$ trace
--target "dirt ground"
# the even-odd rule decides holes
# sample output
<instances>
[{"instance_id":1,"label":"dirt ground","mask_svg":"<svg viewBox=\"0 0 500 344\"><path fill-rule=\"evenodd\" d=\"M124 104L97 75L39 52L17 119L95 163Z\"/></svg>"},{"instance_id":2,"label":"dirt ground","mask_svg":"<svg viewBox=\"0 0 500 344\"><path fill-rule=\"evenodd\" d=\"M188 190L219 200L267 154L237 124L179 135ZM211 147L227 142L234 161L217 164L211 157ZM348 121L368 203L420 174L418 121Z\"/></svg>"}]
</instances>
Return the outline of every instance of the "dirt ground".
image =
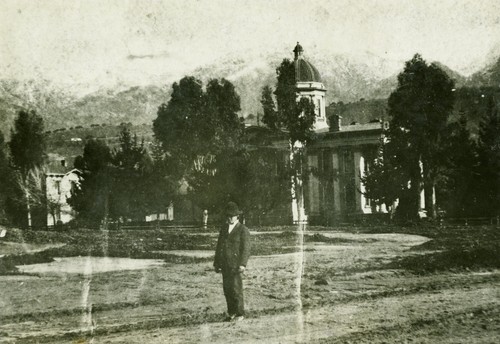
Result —
<instances>
[{"instance_id":1,"label":"dirt ground","mask_svg":"<svg viewBox=\"0 0 500 344\"><path fill-rule=\"evenodd\" d=\"M223 323L225 305L220 275L213 273L209 250L175 250L175 256L205 257L206 261L177 264L170 262L137 270L117 270L98 273L90 271L79 273L51 272L24 274L8 274L0 276L0 343L292 343L500 343L500 269L489 269L474 271L446 271L420 275L402 269L388 268L393 260L432 253L410 249L428 242L429 238L417 235L387 233L378 235L321 230L321 236L338 240L334 242L307 240L303 251L252 257L244 278L247 318L241 322ZM3 243L0 248L0 254L12 254L1 250L16 245ZM274 233L252 233L254 237L280 234ZM28 248L35 251L45 247L32 244ZM317 233L310 231L306 233L313 238Z\"/></svg>"}]
</instances>

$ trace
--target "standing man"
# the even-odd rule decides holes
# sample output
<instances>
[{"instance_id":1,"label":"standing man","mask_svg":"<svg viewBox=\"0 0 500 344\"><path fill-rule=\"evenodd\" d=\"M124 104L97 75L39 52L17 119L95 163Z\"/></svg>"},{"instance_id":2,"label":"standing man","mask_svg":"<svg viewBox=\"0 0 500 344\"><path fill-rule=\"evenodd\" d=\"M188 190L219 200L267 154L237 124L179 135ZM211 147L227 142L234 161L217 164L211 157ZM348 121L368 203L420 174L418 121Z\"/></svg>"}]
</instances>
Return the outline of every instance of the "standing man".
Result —
<instances>
[{"instance_id":1,"label":"standing man","mask_svg":"<svg viewBox=\"0 0 500 344\"><path fill-rule=\"evenodd\" d=\"M226 321L238 321L244 319L244 301L243 292L242 275L245 270L250 254L250 234L247 228L238 221L238 216L242 213L238 208L237 204L233 202L229 202L226 209L227 223L220 231L215 254L214 268L217 273L222 272L224 294L227 302L228 314Z\"/></svg>"}]
</instances>

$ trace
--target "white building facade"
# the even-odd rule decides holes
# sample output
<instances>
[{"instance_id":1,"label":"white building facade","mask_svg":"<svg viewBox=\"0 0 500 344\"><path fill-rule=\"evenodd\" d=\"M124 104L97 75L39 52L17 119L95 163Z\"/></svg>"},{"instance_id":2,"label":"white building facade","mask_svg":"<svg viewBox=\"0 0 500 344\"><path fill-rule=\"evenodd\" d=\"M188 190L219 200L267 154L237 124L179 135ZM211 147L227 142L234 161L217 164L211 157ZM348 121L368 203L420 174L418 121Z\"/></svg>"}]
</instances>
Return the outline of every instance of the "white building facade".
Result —
<instances>
[{"instance_id":1,"label":"white building facade","mask_svg":"<svg viewBox=\"0 0 500 344\"><path fill-rule=\"evenodd\" d=\"M68 200L71 196L71 191L80 182L80 173L76 168L65 173L46 173L45 180L47 211L47 226L54 226L58 224L64 224L70 222L75 216L75 212L68 203Z\"/></svg>"}]
</instances>

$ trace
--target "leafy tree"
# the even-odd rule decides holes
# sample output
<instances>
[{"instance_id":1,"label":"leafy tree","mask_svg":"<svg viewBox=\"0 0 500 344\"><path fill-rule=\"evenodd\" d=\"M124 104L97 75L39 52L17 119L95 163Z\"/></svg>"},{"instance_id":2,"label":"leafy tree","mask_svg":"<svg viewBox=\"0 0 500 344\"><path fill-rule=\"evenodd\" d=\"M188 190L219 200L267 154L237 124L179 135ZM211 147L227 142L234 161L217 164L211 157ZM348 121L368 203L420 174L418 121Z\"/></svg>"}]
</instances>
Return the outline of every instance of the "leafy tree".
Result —
<instances>
[{"instance_id":1,"label":"leafy tree","mask_svg":"<svg viewBox=\"0 0 500 344\"><path fill-rule=\"evenodd\" d=\"M191 193L197 194L193 199L203 207L209 207L208 202L220 204L211 197L200 195L206 183L215 183L214 181L219 175L214 168L216 161L222 161L222 156L231 156L238 150L243 131L243 126L237 114L240 109L240 98L232 84L224 79L208 81L205 93L200 81L192 77L185 77L178 83L174 83L171 99L168 103L160 106L157 117L154 121L153 126L156 139L160 142L165 154L164 158L170 166L170 178L177 177L176 184L185 181L189 182Z\"/></svg>"},{"instance_id":2,"label":"leafy tree","mask_svg":"<svg viewBox=\"0 0 500 344\"><path fill-rule=\"evenodd\" d=\"M211 213L220 213L224 205L229 201L238 201L232 197L235 197L235 191L239 189L239 192L244 192L241 188L245 172L241 168L243 158L239 152L233 151L229 151L218 156L201 156L205 159L199 159L189 177L189 195L191 200L203 209L207 209ZM245 205L240 204L241 208Z\"/></svg>"},{"instance_id":3,"label":"leafy tree","mask_svg":"<svg viewBox=\"0 0 500 344\"><path fill-rule=\"evenodd\" d=\"M476 139L479 131L479 124L488 113L490 111L489 106L489 100L492 96L496 99L500 99L500 89L497 87L481 87L465 87L457 88L455 92L455 101L454 112L452 117L457 123L460 119L462 113L467 115L467 126L470 131L472 136Z\"/></svg>"},{"instance_id":4,"label":"leafy tree","mask_svg":"<svg viewBox=\"0 0 500 344\"><path fill-rule=\"evenodd\" d=\"M280 210L284 204L290 204L290 176L287 171L281 168L284 161L284 156L282 151L263 147L253 150L247 150L241 161L240 177L241 181L240 186L241 190L236 189L233 198L246 209L251 213L260 215L262 213L271 213L276 210Z\"/></svg>"},{"instance_id":5,"label":"leafy tree","mask_svg":"<svg viewBox=\"0 0 500 344\"><path fill-rule=\"evenodd\" d=\"M26 111L22 110L18 114L11 132L11 140L9 144L12 162L17 175L13 181L17 181L17 190L13 190L10 201L11 205L12 217L17 217L22 211L24 207L27 220L25 224L30 227L32 226L32 217L33 207L40 207L41 203L31 198L35 195L41 194L41 187L37 183L33 181L34 176L38 175L38 171L44 163L45 155L45 145L43 120L41 116L37 115L35 111Z\"/></svg>"},{"instance_id":6,"label":"leafy tree","mask_svg":"<svg viewBox=\"0 0 500 344\"><path fill-rule=\"evenodd\" d=\"M146 149L143 141L139 142L137 136L131 134L129 127L123 127L119 139L121 145L113 152L101 141L91 140L86 144L83 155L75 159L75 167L80 169L83 173L80 186L73 191L69 202L78 212L80 217L91 222L95 220L106 224L108 218L117 220L122 219L143 220L144 216L153 213L163 213L172 199L174 185L169 177L171 172L165 162L169 159L163 154L158 154L158 149L153 146L153 157Z\"/></svg>"},{"instance_id":7,"label":"leafy tree","mask_svg":"<svg viewBox=\"0 0 500 344\"><path fill-rule=\"evenodd\" d=\"M123 127L120 134L119 141L119 148L116 152L113 157L113 163L114 165L129 169L136 169L140 168L140 164L144 156L145 152L144 142L139 142L137 135L133 135L128 127Z\"/></svg>"},{"instance_id":8,"label":"leafy tree","mask_svg":"<svg viewBox=\"0 0 500 344\"><path fill-rule=\"evenodd\" d=\"M19 173L14 173L14 186L17 190L14 191L14 195L21 195L24 197L18 197L13 199L14 203L21 207L26 204L28 226L44 226L46 223L46 210L47 202L45 190L45 178L47 170L46 170L45 166L37 166L29 170L25 176L23 176Z\"/></svg>"},{"instance_id":9,"label":"leafy tree","mask_svg":"<svg viewBox=\"0 0 500 344\"><path fill-rule=\"evenodd\" d=\"M279 129L281 125L278 120L278 114L276 110L276 106L273 97L273 89L267 85L263 87L261 95L261 102L263 110L263 114L262 121L269 129L274 130Z\"/></svg>"},{"instance_id":10,"label":"leafy tree","mask_svg":"<svg viewBox=\"0 0 500 344\"><path fill-rule=\"evenodd\" d=\"M407 183L406 177L397 166L392 165L392 160L386 157L389 153L385 146L381 145L379 155L375 160L373 164L360 181L365 185L365 196L380 205L384 204L391 213L394 211L393 206L395 202L400 196L400 192L404 187L405 182Z\"/></svg>"},{"instance_id":11,"label":"leafy tree","mask_svg":"<svg viewBox=\"0 0 500 344\"><path fill-rule=\"evenodd\" d=\"M238 148L243 130L243 126L237 114L241 109L240 102L240 98L235 89L234 85L230 82L224 79L218 80L214 79L209 81L205 95L206 109L197 129L202 133L201 137L204 141L209 154L216 155L229 149L234 150Z\"/></svg>"},{"instance_id":12,"label":"leafy tree","mask_svg":"<svg viewBox=\"0 0 500 344\"><path fill-rule=\"evenodd\" d=\"M498 106L494 98L490 97L488 104L488 111L480 123L477 149L478 159L478 166L477 171L479 182L479 190L481 197L481 208L484 212L480 215L500 215L499 205L500 203L500 118Z\"/></svg>"},{"instance_id":13,"label":"leafy tree","mask_svg":"<svg viewBox=\"0 0 500 344\"><path fill-rule=\"evenodd\" d=\"M92 223L97 223L103 220L106 222L109 214L109 204L112 187L112 169L111 165L112 159L112 155L110 149L103 141L92 139L85 144L83 155L75 160L75 168L79 169L82 173L82 177L79 186L73 189L68 202L78 213L81 218Z\"/></svg>"},{"instance_id":14,"label":"leafy tree","mask_svg":"<svg viewBox=\"0 0 500 344\"><path fill-rule=\"evenodd\" d=\"M468 126L466 114L462 111L458 122L454 122L449 125L449 129L448 139L444 144L442 158L445 163L443 173L441 177L438 181L437 194L440 204L448 216L459 217L466 216L475 214L477 210L477 186L475 172L477 162L476 151L476 146L471 136Z\"/></svg>"},{"instance_id":15,"label":"leafy tree","mask_svg":"<svg viewBox=\"0 0 500 344\"><path fill-rule=\"evenodd\" d=\"M166 154L162 150L159 143L155 142L151 150L151 164L145 166L145 175L143 181L143 189L146 195L144 198L144 204L150 214L157 214L164 213L166 208L173 202L175 202L177 192L179 189L182 176L178 174L180 172L174 168L175 164L169 162L173 160Z\"/></svg>"},{"instance_id":16,"label":"leafy tree","mask_svg":"<svg viewBox=\"0 0 500 344\"><path fill-rule=\"evenodd\" d=\"M197 155L201 152L206 151L206 148L199 136L202 129L198 126L205 124L199 119L203 117L204 103L205 98L201 82L193 77L185 77L178 82L173 84L171 97L168 104L163 104L158 108L157 117L153 122L153 129L155 137L160 143L165 153L172 158L171 163L176 164L178 169L184 171L189 168Z\"/></svg>"},{"instance_id":17,"label":"leafy tree","mask_svg":"<svg viewBox=\"0 0 500 344\"><path fill-rule=\"evenodd\" d=\"M211 209L217 213L221 211L223 206L230 200L235 200L233 191L240 185L242 180L234 177L241 174L241 141L243 133L243 126L238 117L237 113L240 109L240 98L232 84L225 79L217 80L213 79L208 83L205 96L206 108L204 118L197 129L203 132L202 138L205 143L205 150L200 150L195 158L193 167L186 178L190 186L191 199L204 209Z\"/></svg>"},{"instance_id":18,"label":"leafy tree","mask_svg":"<svg viewBox=\"0 0 500 344\"><path fill-rule=\"evenodd\" d=\"M443 171L442 149L446 138L448 117L453 108L454 98L453 94L454 82L437 65L433 64L428 65L417 53L411 60L406 62L404 71L398 75L398 87L390 96L388 102L388 113L391 118L390 127L387 131L384 158L383 163L392 168L387 170L387 177L397 182L399 203L396 215L402 219L413 220L418 218L419 198L423 185L425 185L426 203L428 215L435 216L433 197L433 192L436 181Z\"/></svg>"},{"instance_id":19,"label":"leafy tree","mask_svg":"<svg viewBox=\"0 0 500 344\"><path fill-rule=\"evenodd\" d=\"M231 200L237 202L247 215L254 215L259 213L271 211L279 207L284 201L289 199L289 180L286 175L276 170L276 162L279 158L277 151L269 149L247 149L242 147L240 150L222 155L212 161L205 171L199 170L196 178L192 178L190 185L193 191L192 195L198 198L195 202L211 212L218 213L227 202Z\"/></svg>"},{"instance_id":20,"label":"leafy tree","mask_svg":"<svg viewBox=\"0 0 500 344\"><path fill-rule=\"evenodd\" d=\"M147 213L146 204L145 180L147 172L151 169L152 162L144 147L144 142L139 143L138 139L136 135L132 136L129 128L124 127L121 132L119 149L112 155L112 191L110 194L110 216L115 219L122 218L126 218L141 219Z\"/></svg>"},{"instance_id":21,"label":"leafy tree","mask_svg":"<svg viewBox=\"0 0 500 344\"><path fill-rule=\"evenodd\" d=\"M295 65L289 60L285 58L277 70L277 81L275 93L276 97L278 112L278 122L282 123L284 129L288 131L292 142L300 142L304 144L314 139L313 125L315 120L314 105L308 98L297 99L296 83L295 78Z\"/></svg>"}]
</instances>

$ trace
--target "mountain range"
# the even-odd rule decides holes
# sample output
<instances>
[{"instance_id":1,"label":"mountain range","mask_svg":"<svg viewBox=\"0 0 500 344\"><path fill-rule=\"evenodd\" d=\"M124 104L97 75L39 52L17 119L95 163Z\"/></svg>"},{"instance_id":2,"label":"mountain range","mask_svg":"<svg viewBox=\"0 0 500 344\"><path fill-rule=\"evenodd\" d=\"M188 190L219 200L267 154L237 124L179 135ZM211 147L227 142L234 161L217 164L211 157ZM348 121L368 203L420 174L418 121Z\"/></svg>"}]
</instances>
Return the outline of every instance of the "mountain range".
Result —
<instances>
[{"instance_id":1,"label":"mountain range","mask_svg":"<svg viewBox=\"0 0 500 344\"><path fill-rule=\"evenodd\" d=\"M170 94L171 84L178 80L169 80L163 85L156 85L128 87L123 86L113 89L102 89L83 96L76 96L70 88L54 84L48 80L35 80L21 81L0 79L0 117L1 129L7 137L16 114L21 109L34 109L44 117L46 129L50 130L95 124L116 124L125 123L140 124L149 123L155 118L158 106L168 101ZM338 54L305 56L319 70L327 90L327 102L332 103L350 103L362 100L387 98L397 84L397 74L404 68L404 61L393 61L367 53L360 55L345 55ZM276 69L287 53L274 53L269 55L260 54L245 56L229 56L223 59L197 68L190 73L205 83L212 78L225 78L233 82L241 98L242 117L261 112L260 98L262 87L266 85L274 86L276 81ZM456 83L457 87L468 86L500 86L500 58L496 57L489 65L466 77L442 64L436 62Z\"/></svg>"}]
</instances>

